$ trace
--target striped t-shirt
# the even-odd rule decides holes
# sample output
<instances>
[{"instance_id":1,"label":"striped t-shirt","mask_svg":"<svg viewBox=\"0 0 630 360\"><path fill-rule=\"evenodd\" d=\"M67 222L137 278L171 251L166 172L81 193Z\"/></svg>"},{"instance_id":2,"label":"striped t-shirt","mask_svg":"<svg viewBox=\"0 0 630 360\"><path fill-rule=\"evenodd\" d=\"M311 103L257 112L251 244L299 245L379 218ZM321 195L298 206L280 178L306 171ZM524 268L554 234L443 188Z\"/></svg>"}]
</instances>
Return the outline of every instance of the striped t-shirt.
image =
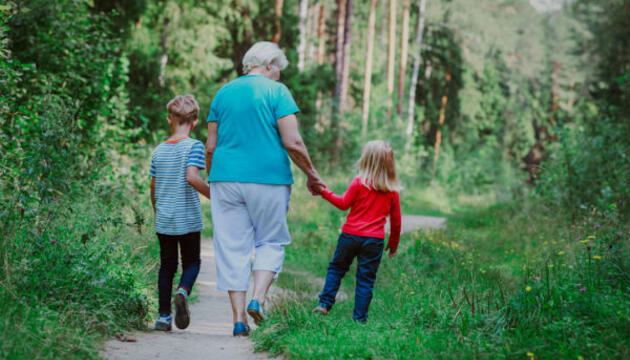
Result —
<instances>
[{"instance_id":1,"label":"striped t-shirt","mask_svg":"<svg viewBox=\"0 0 630 360\"><path fill-rule=\"evenodd\" d=\"M186 173L187 167L194 166L200 169L205 169L205 157L203 143L190 138L184 138L177 140L167 141L161 144L154 150L151 163L150 174L155 180L155 198L156 202L155 229L157 233L169 235L178 235L201 231L203 228L199 196L196 190L187 182Z\"/></svg>"}]
</instances>

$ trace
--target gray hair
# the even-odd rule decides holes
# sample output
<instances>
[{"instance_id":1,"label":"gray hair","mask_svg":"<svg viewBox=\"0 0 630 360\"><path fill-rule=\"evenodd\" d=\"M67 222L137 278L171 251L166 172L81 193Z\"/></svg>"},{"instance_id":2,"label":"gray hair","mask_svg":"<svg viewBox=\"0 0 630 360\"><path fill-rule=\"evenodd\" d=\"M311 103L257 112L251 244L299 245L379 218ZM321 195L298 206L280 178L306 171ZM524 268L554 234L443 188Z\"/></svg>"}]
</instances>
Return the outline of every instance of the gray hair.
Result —
<instances>
[{"instance_id":1,"label":"gray hair","mask_svg":"<svg viewBox=\"0 0 630 360\"><path fill-rule=\"evenodd\" d=\"M284 70L288 65L288 61L284 53L276 43L265 41L260 41L251 46L244 56L242 62L243 66L243 70L245 74L249 73L254 67L265 67L271 64L280 70Z\"/></svg>"}]
</instances>

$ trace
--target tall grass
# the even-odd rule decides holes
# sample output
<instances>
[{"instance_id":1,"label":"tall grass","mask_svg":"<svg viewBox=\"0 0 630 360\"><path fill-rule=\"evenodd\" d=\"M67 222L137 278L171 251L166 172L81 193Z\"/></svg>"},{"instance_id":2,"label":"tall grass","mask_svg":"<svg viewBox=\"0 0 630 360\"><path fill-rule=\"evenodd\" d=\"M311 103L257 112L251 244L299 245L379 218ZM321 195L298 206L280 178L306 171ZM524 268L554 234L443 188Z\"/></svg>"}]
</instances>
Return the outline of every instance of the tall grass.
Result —
<instances>
[{"instance_id":1,"label":"tall grass","mask_svg":"<svg viewBox=\"0 0 630 360\"><path fill-rule=\"evenodd\" d=\"M327 318L319 317L311 312L336 243L336 238L343 214L320 200L296 193L290 223L294 243L287 250L286 274L280 276L279 285L298 290L271 310L270 319L254 336L258 348L284 354L296 359L330 359L371 358L375 359L446 358L452 359L481 358L568 358L627 358L630 354L630 269L628 228L615 212L593 213L579 222L569 223L564 215L530 199L518 203L457 212L449 216L448 228L442 231L427 233L420 231L402 236L400 253L392 259L384 258L379 271L368 325L355 324L351 319L354 297L354 266L341 283L347 299L338 302Z\"/></svg>"},{"instance_id":2,"label":"tall grass","mask_svg":"<svg viewBox=\"0 0 630 360\"><path fill-rule=\"evenodd\" d=\"M123 330L134 328L145 328L145 317L154 306L151 294L159 256L153 234L148 233L145 218L151 207L140 203L147 198L124 190L94 185L91 191L72 201L59 199L53 204L48 204L45 214L6 210L3 215L2 245L0 282L0 359L85 359L98 358L99 342Z\"/></svg>"}]
</instances>

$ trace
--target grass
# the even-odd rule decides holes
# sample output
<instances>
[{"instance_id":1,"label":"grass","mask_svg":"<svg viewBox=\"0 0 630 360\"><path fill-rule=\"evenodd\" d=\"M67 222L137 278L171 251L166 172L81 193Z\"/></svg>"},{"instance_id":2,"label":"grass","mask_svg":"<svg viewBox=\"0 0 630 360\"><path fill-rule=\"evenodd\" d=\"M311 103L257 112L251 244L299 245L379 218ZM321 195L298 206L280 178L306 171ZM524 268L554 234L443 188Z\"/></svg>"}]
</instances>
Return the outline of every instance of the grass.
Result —
<instances>
[{"instance_id":1,"label":"grass","mask_svg":"<svg viewBox=\"0 0 630 360\"><path fill-rule=\"evenodd\" d=\"M143 196L122 192L107 195L108 188L91 187L92 192L70 202L62 200L49 204L46 217L25 211L23 219L16 213L4 218L0 281L0 359L98 359L102 341L124 330L146 328L147 315L154 313L156 304L154 284L159 262L159 251L154 233L147 233L149 227L145 219L151 211L148 203L142 204Z\"/></svg>"},{"instance_id":2,"label":"grass","mask_svg":"<svg viewBox=\"0 0 630 360\"><path fill-rule=\"evenodd\" d=\"M289 218L293 242L287 249L285 273L280 276L279 285L297 291L271 309L269 321L253 335L257 349L284 354L293 359L399 359L420 358L477 359L592 358L609 359L630 357L630 266L627 224L613 210L593 213L579 221L568 222L565 215L532 200L457 211L448 216L448 229L430 233L419 232L402 235L400 252L394 259L384 258L379 271L368 324L355 324L351 319L353 304L354 266L343 281L341 290L349 297L337 303L328 317L323 318L311 313L336 244L336 240L344 215L325 202L295 189ZM410 203L423 194L401 194Z\"/></svg>"}]
</instances>

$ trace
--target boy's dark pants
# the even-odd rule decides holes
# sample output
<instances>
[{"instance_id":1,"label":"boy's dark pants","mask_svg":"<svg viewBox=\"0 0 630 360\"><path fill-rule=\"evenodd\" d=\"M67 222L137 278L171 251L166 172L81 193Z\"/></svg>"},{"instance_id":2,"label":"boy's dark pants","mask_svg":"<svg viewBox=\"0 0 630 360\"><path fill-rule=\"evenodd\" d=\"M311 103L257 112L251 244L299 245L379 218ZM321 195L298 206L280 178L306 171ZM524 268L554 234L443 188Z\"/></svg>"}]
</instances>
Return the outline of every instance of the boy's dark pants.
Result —
<instances>
[{"instance_id":1,"label":"boy's dark pants","mask_svg":"<svg viewBox=\"0 0 630 360\"><path fill-rule=\"evenodd\" d=\"M350 267L355 256L358 264L356 276L355 303L353 319L360 321L366 321L368 317L368 309L372 298L373 288L383 251L384 244L384 240L379 238L367 237L353 235L341 233L338 240L338 244L333 258L329 265L325 283L323 290L320 294L320 305L331 308L335 302L335 298L340 286L341 280Z\"/></svg>"},{"instance_id":2,"label":"boy's dark pants","mask_svg":"<svg viewBox=\"0 0 630 360\"><path fill-rule=\"evenodd\" d=\"M190 293L200 270L200 232L194 232L182 235L173 235L157 234L160 244L160 254L161 262L159 272L158 284L159 298L159 313L162 315L167 315L171 313L171 300L173 279L177 270L178 262L178 243L181 251L182 265L182 273L180 278L179 287L183 287Z\"/></svg>"}]
</instances>

